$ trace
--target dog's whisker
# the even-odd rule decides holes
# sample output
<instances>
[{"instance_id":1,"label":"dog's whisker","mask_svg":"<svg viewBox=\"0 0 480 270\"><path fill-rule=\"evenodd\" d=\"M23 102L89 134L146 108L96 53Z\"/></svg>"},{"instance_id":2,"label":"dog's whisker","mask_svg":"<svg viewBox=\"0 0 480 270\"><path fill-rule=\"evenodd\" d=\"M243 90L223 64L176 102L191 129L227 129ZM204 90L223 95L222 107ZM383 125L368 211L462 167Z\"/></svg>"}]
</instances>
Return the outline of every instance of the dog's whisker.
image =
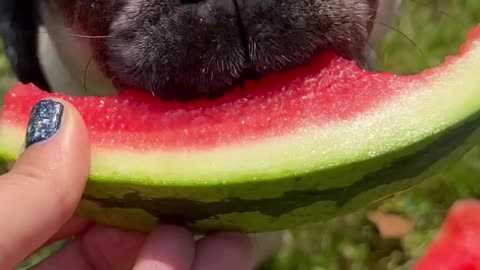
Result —
<instances>
[{"instance_id":1,"label":"dog's whisker","mask_svg":"<svg viewBox=\"0 0 480 270\"><path fill-rule=\"evenodd\" d=\"M376 48L367 40L367 42L366 42L368 47L374 52L377 57L378 53L378 52Z\"/></svg>"},{"instance_id":2,"label":"dog's whisker","mask_svg":"<svg viewBox=\"0 0 480 270\"><path fill-rule=\"evenodd\" d=\"M154 92L152 88L150 91L150 92L153 97L156 97L155 90Z\"/></svg>"},{"instance_id":3,"label":"dog's whisker","mask_svg":"<svg viewBox=\"0 0 480 270\"><path fill-rule=\"evenodd\" d=\"M107 39L112 37L109 35L88 35L78 34L71 32L68 31L68 29L66 30L55 31L50 29L51 30L48 30L41 28L38 30L38 34L48 35L51 34L58 34L61 32L66 33L71 36L73 37L85 39ZM35 30L24 30L24 32L31 31L33 32Z\"/></svg>"},{"instance_id":4,"label":"dog's whisker","mask_svg":"<svg viewBox=\"0 0 480 270\"><path fill-rule=\"evenodd\" d=\"M88 74L90 67L92 63L93 57L90 57L86 65L83 76L83 88L86 94L88 92L87 83Z\"/></svg>"},{"instance_id":5,"label":"dog's whisker","mask_svg":"<svg viewBox=\"0 0 480 270\"><path fill-rule=\"evenodd\" d=\"M413 39L403 32L393 26L377 21L374 22L374 23L385 27L399 34L407 40L411 45L415 47L416 51L421 55L423 55L423 51L422 50L416 43Z\"/></svg>"},{"instance_id":6,"label":"dog's whisker","mask_svg":"<svg viewBox=\"0 0 480 270\"><path fill-rule=\"evenodd\" d=\"M74 37L80 38L93 39L107 39L112 37L113 36L107 35L97 35L99 36L93 35L84 35L78 34L70 33L68 34Z\"/></svg>"},{"instance_id":7,"label":"dog's whisker","mask_svg":"<svg viewBox=\"0 0 480 270\"><path fill-rule=\"evenodd\" d=\"M437 12L443 16L452 20L452 21L461 25L465 25L464 23L459 17L449 13L447 11L440 9L435 5L431 5L430 3L425 3L420 1L414 0L407 0L410 1L410 2L422 7L427 8L432 11Z\"/></svg>"}]
</instances>

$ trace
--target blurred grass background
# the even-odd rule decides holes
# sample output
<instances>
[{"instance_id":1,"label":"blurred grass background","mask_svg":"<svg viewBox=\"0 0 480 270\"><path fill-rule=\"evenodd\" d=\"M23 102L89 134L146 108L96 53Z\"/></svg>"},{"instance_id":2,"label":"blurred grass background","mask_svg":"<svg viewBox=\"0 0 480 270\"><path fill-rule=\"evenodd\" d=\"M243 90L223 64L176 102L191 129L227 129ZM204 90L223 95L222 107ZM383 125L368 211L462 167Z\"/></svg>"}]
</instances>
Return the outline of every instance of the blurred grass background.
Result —
<instances>
[{"instance_id":1,"label":"blurred grass background","mask_svg":"<svg viewBox=\"0 0 480 270\"><path fill-rule=\"evenodd\" d=\"M291 232L286 239L287 247L269 261L261 270L396 270L410 269L414 261L421 255L438 229L448 209L454 201L464 198L480 198L480 151L477 147L461 161L448 170L426 181L415 189L395 198L387 200L377 206L380 211L397 215L410 222L412 227L409 233L402 237L386 239L382 238L377 228L367 217L367 209L330 221L325 224L302 227ZM396 30L390 33L378 54L381 69L404 74L413 73L438 64L448 55L454 53L465 37L467 30L480 22L480 0L404 0L399 21L393 26ZM15 82L5 60L0 55L0 91L7 89ZM35 259L46 255L48 251L38 255Z\"/></svg>"},{"instance_id":2,"label":"blurred grass background","mask_svg":"<svg viewBox=\"0 0 480 270\"><path fill-rule=\"evenodd\" d=\"M7 61L3 56L2 51L3 53L3 47L0 41L0 92L3 97L3 92L11 86L15 81L11 71L10 70ZM2 99L4 98L0 99L0 100L4 100Z\"/></svg>"}]
</instances>

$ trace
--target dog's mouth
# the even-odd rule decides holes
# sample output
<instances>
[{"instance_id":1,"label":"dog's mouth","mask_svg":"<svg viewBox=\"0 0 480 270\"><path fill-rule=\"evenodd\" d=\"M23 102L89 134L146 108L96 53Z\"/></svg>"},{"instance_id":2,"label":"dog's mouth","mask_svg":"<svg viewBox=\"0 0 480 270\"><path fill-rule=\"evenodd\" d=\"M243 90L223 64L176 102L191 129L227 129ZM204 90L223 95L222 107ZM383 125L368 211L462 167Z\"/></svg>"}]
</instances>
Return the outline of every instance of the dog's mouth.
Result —
<instances>
[{"instance_id":1,"label":"dog's mouth","mask_svg":"<svg viewBox=\"0 0 480 270\"><path fill-rule=\"evenodd\" d=\"M331 51L344 58L357 61L361 66L365 66L365 53L376 12L376 0L336 0L314 1L282 0L236 0L174 1L155 0L151 1L99 1L103 6L88 5L89 1L82 1L70 14L72 28L92 36L104 36L108 38L91 40L95 60L118 89L142 89L161 99L185 102L198 99L216 99L250 81L256 81L270 75L299 68L312 63L315 59Z\"/></svg>"},{"instance_id":2,"label":"dog's mouth","mask_svg":"<svg viewBox=\"0 0 480 270\"><path fill-rule=\"evenodd\" d=\"M184 103L205 99L210 100L217 100L235 91L239 91L248 92L248 84L260 84L265 81L271 81L271 78L282 78L285 73L290 80L294 80L295 73L302 77L308 75L309 73L316 74L320 73L331 61L337 58L342 58L355 61L360 68L367 69L367 63L363 57L351 58L340 55L332 49L323 49L319 51L307 61L288 66L260 74L253 70L249 69L244 70L240 75L232 79L229 83L221 84L212 81L208 86L202 85L182 84L167 84L163 86L158 86L144 85L133 82L129 82L117 77L112 77L112 83L118 92L130 90L146 91L153 96L166 101L176 101Z\"/></svg>"},{"instance_id":3,"label":"dog's mouth","mask_svg":"<svg viewBox=\"0 0 480 270\"><path fill-rule=\"evenodd\" d=\"M152 74L157 68L152 66L148 67L142 67L140 71L124 71L125 66L107 66L107 73L111 74L112 82L119 92L120 91L131 89L137 89L149 92L152 95L165 101L179 101L183 103L200 99L204 99L215 100L236 89L244 89L246 84L253 82L253 83L262 81L267 77L277 76L286 72L292 74L309 66L316 62L334 55L350 60L355 61L361 68L366 68L367 64L363 54L354 55L345 55L331 48L322 48L312 54L305 55L300 59L290 62L284 62L272 68L267 66L262 66L263 71L259 71L251 67L240 68L244 60L240 59L236 62L229 63L235 66L232 70L226 70L222 67L223 70L207 70L200 66L185 70L183 74L179 72L176 78L172 78L163 74L159 75Z\"/></svg>"}]
</instances>

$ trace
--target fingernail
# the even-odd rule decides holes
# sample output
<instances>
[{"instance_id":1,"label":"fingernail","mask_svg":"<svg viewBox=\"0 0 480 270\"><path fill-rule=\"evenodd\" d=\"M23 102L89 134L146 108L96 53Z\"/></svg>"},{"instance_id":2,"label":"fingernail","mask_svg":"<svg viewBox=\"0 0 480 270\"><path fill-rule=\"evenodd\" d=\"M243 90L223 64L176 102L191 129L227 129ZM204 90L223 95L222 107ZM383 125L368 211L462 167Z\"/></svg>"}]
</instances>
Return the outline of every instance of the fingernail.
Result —
<instances>
[{"instance_id":1,"label":"fingernail","mask_svg":"<svg viewBox=\"0 0 480 270\"><path fill-rule=\"evenodd\" d=\"M27 128L25 147L26 148L36 143L47 140L54 136L59 129L61 125L64 108L63 104L59 102L51 100L42 100L35 105L32 110L30 116L29 122Z\"/></svg>"}]
</instances>

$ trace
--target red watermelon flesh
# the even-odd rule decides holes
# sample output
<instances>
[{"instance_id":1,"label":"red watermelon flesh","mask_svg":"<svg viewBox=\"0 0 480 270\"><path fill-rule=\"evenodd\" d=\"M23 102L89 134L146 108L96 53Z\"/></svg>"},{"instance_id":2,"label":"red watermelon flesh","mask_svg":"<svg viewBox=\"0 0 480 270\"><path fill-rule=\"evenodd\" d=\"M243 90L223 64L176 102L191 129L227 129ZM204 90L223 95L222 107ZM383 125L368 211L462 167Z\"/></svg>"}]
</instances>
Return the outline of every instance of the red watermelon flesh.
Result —
<instances>
[{"instance_id":1,"label":"red watermelon flesh","mask_svg":"<svg viewBox=\"0 0 480 270\"><path fill-rule=\"evenodd\" d=\"M398 95L407 94L406 92L418 90L421 85L449 69L449 64L462 57L472 44L467 42L455 57L449 57L443 65L413 76L398 76L388 73L375 73L362 70L354 62L345 60L330 52L323 53L313 61L310 65L268 76L258 82L249 81L242 89L239 88L217 100L199 100L187 103L164 102L154 98L146 91L126 90L116 96L99 98L85 97L68 97L62 94L51 95L34 90L35 86L18 85L5 98L3 121L19 123L26 123L30 109L38 99L56 96L69 100L80 110L92 132L92 141L104 147L112 146L116 148L122 146L149 149L210 148L215 146L255 140L284 134L306 126L317 125L322 126L331 123L353 118L377 107ZM480 27L470 32L469 40L476 40L480 34ZM16 102L8 102L13 98Z\"/></svg>"},{"instance_id":2,"label":"red watermelon flesh","mask_svg":"<svg viewBox=\"0 0 480 270\"><path fill-rule=\"evenodd\" d=\"M116 96L99 98L83 97L67 97L62 94L52 95L36 90L34 85L17 85L5 98L3 121L19 123L27 123L29 109L40 99L55 96L69 100L80 110L92 132L92 140L98 145L104 147L112 146L116 148L121 146L150 149L176 150L180 148L201 148L206 149L220 145L239 143L285 134L305 126L317 125L322 126L330 123L353 118L387 101L396 95L415 89L415 84L420 83L433 73L441 72L446 66L420 76L400 77L386 73L380 74L363 71L353 62L342 59L331 53L325 53L318 58L310 65L267 77L259 82L248 82L244 89L238 89L217 100L200 100L187 103L164 102L154 98L146 91L126 90Z\"/></svg>"},{"instance_id":3,"label":"red watermelon flesh","mask_svg":"<svg viewBox=\"0 0 480 270\"><path fill-rule=\"evenodd\" d=\"M186 103L164 102L144 91L128 90L111 97L77 97L42 92L32 85L16 85L5 97L0 123L0 159L14 163L23 144L26 126L31 108L39 99L57 97L70 101L82 114L90 131L92 151L90 180L78 213L102 223L140 230L149 229L163 219L180 221L195 230L235 229L252 232L279 230L325 219L363 206L410 188L445 164L466 152L480 136L480 26L470 32L468 39L456 55L450 57L441 65L416 75L407 76L363 71L354 63L341 58L330 52L323 53L309 65L268 76L257 82L246 82L245 87L236 89L218 100L199 100Z\"/></svg>"},{"instance_id":4,"label":"red watermelon flesh","mask_svg":"<svg viewBox=\"0 0 480 270\"><path fill-rule=\"evenodd\" d=\"M480 202L472 200L470 201L462 201L458 202L453 206L448 215L441 230L436 238L431 244L425 253L412 270L480 270Z\"/></svg>"}]
</instances>

